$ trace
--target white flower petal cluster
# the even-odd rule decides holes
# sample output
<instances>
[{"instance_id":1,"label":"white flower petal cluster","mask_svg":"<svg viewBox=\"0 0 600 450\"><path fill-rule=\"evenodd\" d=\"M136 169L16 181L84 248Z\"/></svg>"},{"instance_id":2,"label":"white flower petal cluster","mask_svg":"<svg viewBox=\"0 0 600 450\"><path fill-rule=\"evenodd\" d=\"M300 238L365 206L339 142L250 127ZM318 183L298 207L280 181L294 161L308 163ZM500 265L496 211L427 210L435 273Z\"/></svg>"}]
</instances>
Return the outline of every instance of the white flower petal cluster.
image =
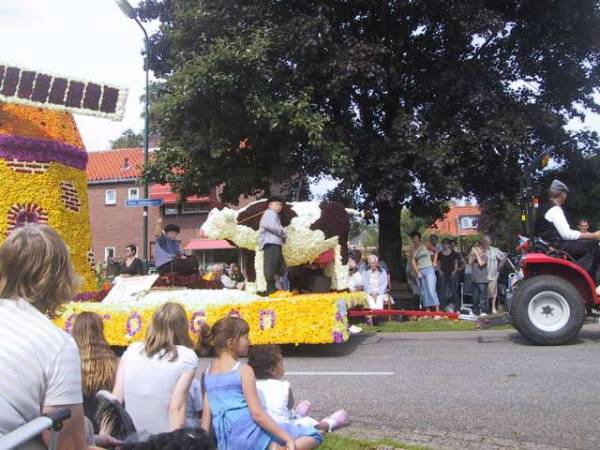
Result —
<instances>
[{"instance_id":1,"label":"white flower petal cluster","mask_svg":"<svg viewBox=\"0 0 600 450\"><path fill-rule=\"evenodd\" d=\"M289 204L297 215L286 228L287 238L282 250L287 266L296 266L313 262L322 253L331 249L335 250L335 258L333 264L326 268L326 274L332 278L332 289L337 290L347 289L348 279L348 267L342 264L341 253L341 247L337 236L326 239L324 233L320 230L310 230L311 225L320 217L321 211L319 203L315 202L298 202ZM210 239L226 239L231 241L239 247L256 251L255 263L256 277L256 289L260 292L266 290L266 283L263 271L263 252L257 250L258 242L258 232L247 226L238 224L237 217L245 208L237 211L229 208L224 208L220 210L214 208L201 228Z\"/></svg>"},{"instance_id":2,"label":"white flower petal cluster","mask_svg":"<svg viewBox=\"0 0 600 450\"><path fill-rule=\"evenodd\" d=\"M256 292L265 292L267 288L266 280L264 274L264 251L256 249L255 256L255 263L256 285Z\"/></svg>"}]
</instances>

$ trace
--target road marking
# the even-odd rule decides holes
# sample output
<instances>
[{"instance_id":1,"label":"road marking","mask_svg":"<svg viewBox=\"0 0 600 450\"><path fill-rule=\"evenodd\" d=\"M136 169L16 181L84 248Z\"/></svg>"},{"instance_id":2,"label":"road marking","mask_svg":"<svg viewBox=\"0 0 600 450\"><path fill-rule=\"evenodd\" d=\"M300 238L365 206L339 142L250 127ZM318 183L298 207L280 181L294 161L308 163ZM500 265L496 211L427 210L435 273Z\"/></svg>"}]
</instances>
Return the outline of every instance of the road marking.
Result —
<instances>
[{"instance_id":1,"label":"road marking","mask_svg":"<svg viewBox=\"0 0 600 450\"><path fill-rule=\"evenodd\" d=\"M285 374L287 375L310 376L390 376L395 374L395 372L362 372L340 371L330 371L314 372L292 371L290 372L286 371Z\"/></svg>"}]
</instances>

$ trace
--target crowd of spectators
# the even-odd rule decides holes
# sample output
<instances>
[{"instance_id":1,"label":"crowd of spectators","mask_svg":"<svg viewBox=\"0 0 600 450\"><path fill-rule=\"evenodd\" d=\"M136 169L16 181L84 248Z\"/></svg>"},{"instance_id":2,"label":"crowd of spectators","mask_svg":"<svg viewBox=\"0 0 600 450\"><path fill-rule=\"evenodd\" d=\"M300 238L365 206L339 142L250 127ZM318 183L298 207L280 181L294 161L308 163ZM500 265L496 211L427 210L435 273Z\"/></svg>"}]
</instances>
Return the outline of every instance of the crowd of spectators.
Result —
<instances>
[{"instance_id":1,"label":"crowd of spectators","mask_svg":"<svg viewBox=\"0 0 600 450\"><path fill-rule=\"evenodd\" d=\"M416 231L411 234L412 243L409 254L409 261L406 268L408 282L414 294L419 297L421 308L438 311L460 311L463 306L464 293L469 295L473 314L497 313L499 273L508 256L496 247L492 246L492 238L487 234L474 244L466 256L457 249L456 239L444 238L440 244L437 235L431 235L426 244L422 242L420 233Z\"/></svg>"}]
</instances>

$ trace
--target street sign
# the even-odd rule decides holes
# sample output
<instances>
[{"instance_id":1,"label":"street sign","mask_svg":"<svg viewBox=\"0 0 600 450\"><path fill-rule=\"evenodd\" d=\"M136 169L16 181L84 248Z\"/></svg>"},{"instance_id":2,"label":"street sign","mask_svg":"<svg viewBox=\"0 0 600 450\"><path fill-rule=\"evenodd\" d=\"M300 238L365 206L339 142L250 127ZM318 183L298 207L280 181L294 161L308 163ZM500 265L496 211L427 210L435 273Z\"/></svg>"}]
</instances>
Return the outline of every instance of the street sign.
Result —
<instances>
[{"instance_id":1,"label":"street sign","mask_svg":"<svg viewBox=\"0 0 600 450\"><path fill-rule=\"evenodd\" d=\"M161 206L162 204L162 199L133 199L131 200L127 200L125 206L130 207L134 207L155 206Z\"/></svg>"}]
</instances>

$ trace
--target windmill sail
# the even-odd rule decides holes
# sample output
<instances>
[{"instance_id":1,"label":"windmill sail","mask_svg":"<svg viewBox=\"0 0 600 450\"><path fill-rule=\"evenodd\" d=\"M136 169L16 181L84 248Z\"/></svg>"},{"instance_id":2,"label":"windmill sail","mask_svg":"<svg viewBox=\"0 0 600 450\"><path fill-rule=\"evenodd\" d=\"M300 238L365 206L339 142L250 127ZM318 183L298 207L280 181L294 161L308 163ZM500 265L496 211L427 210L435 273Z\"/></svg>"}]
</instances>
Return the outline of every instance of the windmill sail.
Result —
<instances>
[{"instance_id":1,"label":"windmill sail","mask_svg":"<svg viewBox=\"0 0 600 450\"><path fill-rule=\"evenodd\" d=\"M123 120L124 108L128 93L126 89L111 85L41 72L0 62L0 101L38 107L60 110L78 114L95 116L115 120Z\"/></svg>"}]
</instances>

